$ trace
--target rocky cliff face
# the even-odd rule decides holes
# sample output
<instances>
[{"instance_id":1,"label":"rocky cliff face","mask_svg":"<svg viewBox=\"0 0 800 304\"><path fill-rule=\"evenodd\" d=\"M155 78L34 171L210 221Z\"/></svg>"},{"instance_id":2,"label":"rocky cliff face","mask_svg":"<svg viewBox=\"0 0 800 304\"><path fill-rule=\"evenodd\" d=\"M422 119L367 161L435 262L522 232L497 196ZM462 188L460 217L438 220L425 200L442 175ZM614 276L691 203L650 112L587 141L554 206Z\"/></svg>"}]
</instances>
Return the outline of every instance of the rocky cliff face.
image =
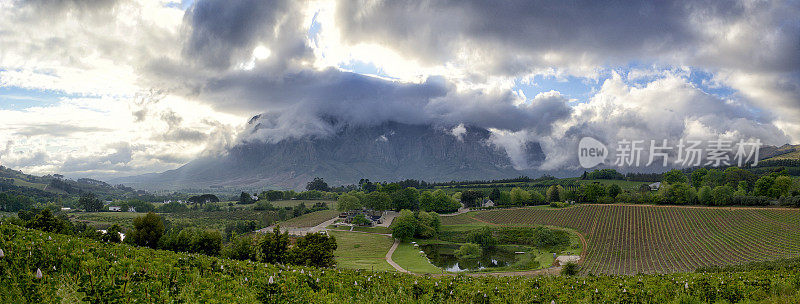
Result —
<instances>
[{"instance_id":1,"label":"rocky cliff face","mask_svg":"<svg viewBox=\"0 0 800 304\"><path fill-rule=\"evenodd\" d=\"M240 144L229 150L226 156L215 158L204 158L193 161L180 168L162 173L138 177L125 181L126 184L148 188L208 187L254 187L301 188L314 177L322 177L331 185L358 183L358 179L365 178L375 181L404 179L408 178L436 181L506 178L523 174L514 168L510 159L504 150L489 143L490 132L484 129L469 127L458 138L446 130L424 125L412 125L396 123L386 123L378 126L366 127L341 127L332 135L323 137L315 136L285 139L276 143L253 142ZM526 147L529 164L542 161L544 156L538 144L530 144Z\"/></svg>"}]
</instances>

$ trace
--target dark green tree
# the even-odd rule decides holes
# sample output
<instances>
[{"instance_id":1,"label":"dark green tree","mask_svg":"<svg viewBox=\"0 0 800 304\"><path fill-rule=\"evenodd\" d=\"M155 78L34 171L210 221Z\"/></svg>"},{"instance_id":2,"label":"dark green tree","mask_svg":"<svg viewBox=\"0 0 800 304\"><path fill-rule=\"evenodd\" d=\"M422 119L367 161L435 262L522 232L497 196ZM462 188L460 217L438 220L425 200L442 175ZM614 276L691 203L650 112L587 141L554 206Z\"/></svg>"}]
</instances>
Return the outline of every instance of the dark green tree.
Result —
<instances>
[{"instance_id":1,"label":"dark green tree","mask_svg":"<svg viewBox=\"0 0 800 304\"><path fill-rule=\"evenodd\" d=\"M336 263L334 253L337 247L336 240L334 237L319 233L311 233L297 239L295 246L289 250L290 263L297 265L301 265L315 267L333 267Z\"/></svg>"},{"instance_id":2,"label":"dark green tree","mask_svg":"<svg viewBox=\"0 0 800 304\"><path fill-rule=\"evenodd\" d=\"M306 189L309 190L325 191L329 191L330 189L328 185L322 178L316 177L311 181L307 183Z\"/></svg>"},{"instance_id":3,"label":"dark green tree","mask_svg":"<svg viewBox=\"0 0 800 304\"><path fill-rule=\"evenodd\" d=\"M90 212L96 212L102 210L104 204L92 193L84 193L79 199L79 205L83 207L85 211Z\"/></svg>"},{"instance_id":4,"label":"dark green tree","mask_svg":"<svg viewBox=\"0 0 800 304\"><path fill-rule=\"evenodd\" d=\"M164 223L161 217L150 211L147 215L135 218L133 222L134 227L130 232L126 239L130 239L132 243L140 246L144 246L152 248L156 248L161 237L165 231Z\"/></svg>"},{"instance_id":5,"label":"dark green tree","mask_svg":"<svg viewBox=\"0 0 800 304\"><path fill-rule=\"evenodd\" d=\"M279 226L276 225L273 230L273 233L265 233L259 245L259 254L261 262L274 264L281 263L285 263L287 259L289 240L288 233L281 233Z\"/></svg>"}]
</instances>

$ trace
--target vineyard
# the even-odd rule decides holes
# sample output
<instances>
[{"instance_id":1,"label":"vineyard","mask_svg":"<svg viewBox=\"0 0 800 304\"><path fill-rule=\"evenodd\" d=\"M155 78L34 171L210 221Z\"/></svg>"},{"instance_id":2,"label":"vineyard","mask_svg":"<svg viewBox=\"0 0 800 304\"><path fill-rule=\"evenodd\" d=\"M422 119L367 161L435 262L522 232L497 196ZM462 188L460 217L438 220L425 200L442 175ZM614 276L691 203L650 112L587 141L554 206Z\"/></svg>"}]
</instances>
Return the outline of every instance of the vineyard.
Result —
<instances>
[{"instance_id":1,"label":"vineyard","mask_svg":"<svg viewBox=\"0 0 800 304\"><path fill-rule=\"evenodd\" d=\"M566 277L540 277L536 278L514 277L418 276L389 272L374 272L339 269L322 269L229 260L195 254L188 254L103 243L67 236L26 229L11 225L0 225L0 294L0 302L5 303L231 303L394 303L406 302L429 303L599 303L709 302L754 300L792 302L799 300L800 276L797 269L779 265L768 270L759 268L742 272L689 273L663 275Z\"/></svg>"},{"instance_id":2,"label":"vineyard","mask_svg":"<svg viewBox=\"0 0 800 304\"><path fill-rule=\"evenodd\" d=\"M501 225L550 225L572 228L584 235L588 244L582 264L582 273L607 274L666 273L692 271L701 267L736 264L800 256L800 210L780 209L683 207L615 205L580 205L575 207L560 209L527 208L485 211L473 215L478 220Z\"/></svg>"}]
</instances>

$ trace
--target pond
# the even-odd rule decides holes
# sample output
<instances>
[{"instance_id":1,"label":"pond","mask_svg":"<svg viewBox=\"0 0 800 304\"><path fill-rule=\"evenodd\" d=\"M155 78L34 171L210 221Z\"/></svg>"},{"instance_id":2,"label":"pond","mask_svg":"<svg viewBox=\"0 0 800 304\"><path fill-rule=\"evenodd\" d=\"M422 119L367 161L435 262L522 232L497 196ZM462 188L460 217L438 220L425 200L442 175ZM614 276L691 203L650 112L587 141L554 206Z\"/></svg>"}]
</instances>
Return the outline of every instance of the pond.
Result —
<instances>
[{"instance_id":1,"label":"pond","mask_svg":"<svg viewBox=\"0 0 800 304\"><path fill-rule=\"evenodd\" d=\"M486 250L480 258L466 259L456 257L454 253L461 246L456 244L429 244L419 246L425 253L432 264L447 271L453 272L474 271L490 268L502 267L514 264L517 260L514 252L507 251L502 249Z\"/></svg>"}]
</instances>

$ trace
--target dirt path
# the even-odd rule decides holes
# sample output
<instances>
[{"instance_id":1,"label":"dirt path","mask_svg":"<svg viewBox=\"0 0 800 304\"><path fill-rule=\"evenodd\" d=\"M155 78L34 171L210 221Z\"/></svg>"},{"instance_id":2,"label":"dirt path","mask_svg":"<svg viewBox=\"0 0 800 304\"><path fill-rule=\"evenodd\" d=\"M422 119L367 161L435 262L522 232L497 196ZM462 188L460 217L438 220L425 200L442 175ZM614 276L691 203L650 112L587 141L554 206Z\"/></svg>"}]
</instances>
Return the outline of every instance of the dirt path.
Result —
<instances>
[{"instance_id":1,"label":"dirt path","mask_svg":"<svg viewBox=\"0 0 800 304\"><path fill-rule=\"evenodd\" d=\"M392 260L392 256L394 252L397 248L401 242L397 239L395 239L393 244L387 253L385 257L386 261L399 272L409 273L411 273L400 266Z\"/></svg>"}]
</instances>

